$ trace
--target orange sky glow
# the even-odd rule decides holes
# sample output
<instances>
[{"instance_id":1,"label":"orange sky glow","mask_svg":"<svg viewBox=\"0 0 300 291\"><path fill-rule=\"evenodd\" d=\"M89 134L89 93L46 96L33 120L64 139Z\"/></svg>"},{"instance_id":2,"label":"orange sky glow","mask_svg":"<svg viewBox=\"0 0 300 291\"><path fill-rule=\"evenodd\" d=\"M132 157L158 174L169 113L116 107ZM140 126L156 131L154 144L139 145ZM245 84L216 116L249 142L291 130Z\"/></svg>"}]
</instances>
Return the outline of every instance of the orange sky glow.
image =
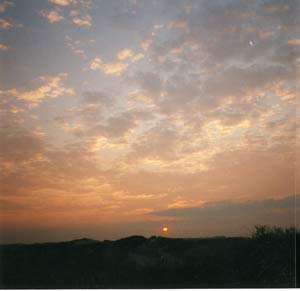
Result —
<instances>
[{"instance_id":1,"label":"orange sky glow","mask_svg":"<svg viewBox=\"0 0 300 291\"><path fill-rule=\"evenodd\" d=\"M2 242L56 241L85 237L100 239L114 239L131 235L168 235L176 237L192 237L226 235L249 235L254 224L293 226L299 190L299 149L297 119L299 115L299 67L300 63L299 6L296 1L195 1L148 1L130 0L116 1L68 0L30 1L5 0L0 3L0 54L1 62L0 95L0 170L0 222Z\"/></svg>"}]
</instances>

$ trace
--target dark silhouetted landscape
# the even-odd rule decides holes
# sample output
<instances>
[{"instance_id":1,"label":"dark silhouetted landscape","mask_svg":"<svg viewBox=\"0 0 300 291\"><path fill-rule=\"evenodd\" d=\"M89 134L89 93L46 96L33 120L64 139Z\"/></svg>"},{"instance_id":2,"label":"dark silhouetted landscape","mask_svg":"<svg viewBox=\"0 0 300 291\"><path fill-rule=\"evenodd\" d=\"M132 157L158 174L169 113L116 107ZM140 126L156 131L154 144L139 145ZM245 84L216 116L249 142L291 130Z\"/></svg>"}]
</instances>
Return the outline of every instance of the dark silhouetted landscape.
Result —
<instances>
[{"instance_id":1,"label":"dark silhouetted landscape","mask_svg":"<svg viewBox=\"0 0 300 291\"><path fill-rule=\"evenodd\" d=\"M209 288L280 287L296 287L296 257L297 240L300 233L293 228L285 229L273 227L257 226L251 237L242 237L186 238L177 238L133 236L114 241L99 241L85 238L66 242L29 244L14 244L1 246L1 288L147 288ZM297 283L299 287L299 278Z\"/></svg>"}]
</instances>

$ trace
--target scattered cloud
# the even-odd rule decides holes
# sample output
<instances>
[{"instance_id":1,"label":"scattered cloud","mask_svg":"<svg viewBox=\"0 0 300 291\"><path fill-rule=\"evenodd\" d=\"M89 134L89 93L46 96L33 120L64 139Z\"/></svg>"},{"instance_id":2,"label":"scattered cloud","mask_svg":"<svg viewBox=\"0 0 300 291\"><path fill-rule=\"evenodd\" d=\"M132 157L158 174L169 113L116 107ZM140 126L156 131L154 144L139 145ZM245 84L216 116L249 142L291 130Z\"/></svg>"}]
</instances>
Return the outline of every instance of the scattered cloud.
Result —
<instances>
[{"instance_id":1,"label":"scattered cloud","mask_svg":"<svg viewBox=\"0 0 300 291\"><path fill-rule=\"evenodd\" d=\"M32 131L24 129L20 127L14 126L9 126L9 132L6 127L1 127L1 143L0 160L0 164L4 165L13 165L13 163L24 162L29 160L35 158L41 157L44 151L46 146L44 138L40 135Z\"/></svg>"},{"instance_id":2,"label":"scattered cloud","mask_svg":"<svg viewBox=\"0 0 300 291\"><path fill-rule=\"evenodd\" d=\"M177 152L177 147L179 144L180 138L177 132L173 128L162 127L162 125L159 125L150 129L142 135L139 139L137 143L132 146L132 151L130 155L131 158L134 158L134 162L138 159L148 159L148 158L156 160L174 160L178 159Z\"/></svg>"},{"instance_id":3,"label":"scattered cloud","mask_svg":"<svg viewBox=\"0 0 300 291\"><path fill-rule=\"evenodd\" d=\"M0 103L2 148L1 165L1 179L5 195L6 215L10 224L29 225L38 220L53 227L54 221L63 221L67 224L75 217L89 225L109 218L135 220L141 215L150 220L168 220L186 225L192 232L184 235L199 233L203 235L241 233L243 228L260 221L288 224L292 221L291 197L284 197L295 190L295 181L299 181L299 171L295 171L295 158L299 148L296 143L297 70L299 40L295 34L296 6L294 1L208 1L176 2L139 3L135 1L120 3L108 1L99 5L87 0L52 0L37 14L51 23L71 24L73 28L64 39L65 43L51 42L61 36L56 26L50 27L51 34L32 50L30 39L22 44L22 58L14 56L20 49L6 35L17 32L9 30L19 25L5 14L0 21L5 37L0 47L1 52L12 48L3 64L7 67ZM47 75L47 70L52 71L58 65L70 70L69 74ZM26 83L26 75L35 74L41 69L41 77ZM0 3L0 13L8 9L10 1ZM72 54L81 57L85 62L72 61ZM88 69L98 73L86 73L81 67L83 62ZM29 24L29 12L21 16ZM53 66L51 62L54 56L60 63ZM95 21L97 16L97 35L92 26ZM38 33L34 35L39 40L45 33ZM45 31L44 24L37 30ZM147 199L147 208L141 204Z\"/></svg>"},{"instance_id":4,"label":"scattered cloud","mask_svg":"<svg viewBox=\"0 0 300 291\"><path fill-rule=\"evenodd\" d=\"M92 1L88 0L49 0L49 2L55 5L55 10L45 10L40 16L47 17L51 23L61 21L63 16L62 16L58 13L66 9L70 6L71 8L69 15L73 24L80 26L86 27L90 27L92 24L92 18L90 14L90 11L92 7ZM52 20L51 22L50 20L51 18Z\"/></svg>"},{"instance_id":5,"label":"scattered cloud","mask_svg":"<svg viewBox=\"0 0 300 291\"><path fill-rule=\"evenodd\" d=\"M159 99L163 88L163 82L159 74L156 74L152 72L138 72L135 77L135 81L140 87L143 91L145 91L146 96L150 97L152 99Z\"/></svg>"},{"instance_id":6,"label":"scattered cloud","mask_svg":"<svg viewBox=\"0 0 300 291\"><path fill-rule=\"evenodd\" d=\"M243 211L247 210L251 212L256 209L260 209L264 212L269 209L291 209L295 206L296 207L300 207L300 204L295 205L295 198L299 198L300 198L300 194L297 194L296 197L294 195L281 198L273 199L275 198L260 200L248 201L240 202L236 202L228 200L202 203L201 207L186 207L170 208L165 210L161 210L153 213L153 214L158 215L175 216L179 216L188 217L196 215L200 215L203 213L209 213L212 217L216 212L224 210L228 211L228 215L233 215L233 213L229 213L233 210Z\"/></svg>"},{"instance_id":7,"label":"scattered cloud","mask_svg":"<svg viewBox=\"0 0 300 291\"><path fill-rule=\"evenodd\" d=\"M32 106L36 106L45 99L50 98L56 98L65 94L74 94L74 89L69 87L65 87L63 83L66 78L68 74L62 73L55 76L42 76L37 79L34 83L41 83L41 85L34 89L30 90L26 90L26 88L15 88L7 90L0 90L0 94L4 96L14 97L15 98L28 103Z\"/></svg>"},{"instance_id":8,"label":"scattered cloud","mask_svg":"<svg viewBox=\"0 0 300 291\"><path fill-rule=\"evenodd\" d=\"M157 30L160 29L164 28L164 24L157 24L152 27Z\"/></svg>"},{"instance_id":9,"label":"scattered cloud","mask_svg":"<svg viewBox=\"0 0 300 291\"><path fill-rule=\"evenodd\" d=\"M9 50L10 47L4 44L0 44L0 50L5 51Z\"/></svg>"},{"instance_id":10,"label":"scattered cloud","mask_svg":"<svg viewBox=\"0 0 300 291\"><path fill-rule=\"evenodd\" d=\"M39 13L41 16L47 19L49 23L52 23L59 22L65 18L63 16L59 14L59 11L55 10L41 10Z\"/></svg>"},{"instance_id":11,"label":"scattered cloud","mask_svg":"<svg viewBox=\"0 0 300 291\"><path fill-rule=\"evenodd\" d=\"M290 227L294 222L294 207L298 208L300 207L299 203L295 205L295 198L299 201L300 195L272 199L253 200L241 202L235 202L229 200L203 203L200 207L188 207L172 208L164 210L151 212L151 214L161 217L167 217L180 218L182 222L187 228L192 227L195 232L196 228L201 233L209 233L217 235L225 235L229 233L238 234L249 232L249 227L262 223L270 225L276 225L284 227Z\"/></svg>"},{"instance_id":12,"label":"scattered cloud","mask_svg":"<svg viewBox=\"0 0 300 291\"><path fill-rule=\"evenodd\" d=\"M300 39L298 38L299 39L295 38L294 39L290 39L288 42L288 44L295 46L300 46Z\"/></svg>"},{"instance_id":13,"label":"scattered cloud","mask_svg":"<svg viewBox=\"0 0 300 291\"><path fill-rule=\"evenodd\" d=\"M90 65L90 69L94 71L97 70L101 69L101 66L103 62L101 58L97 57L93 59Z\"/></svg>"},{"instance_id":14,"label":"scattered cloud","mask_svg":"<svg viewBox=\"0 0 300 291\"><path fill-rule=\"evenodd\" d=\"M131 57L131 61L133 62L137 62L144 58L144 54L140 53L137 54Z\"/></svg>"},{"instance_id":15,"label":"scattered cloud","mask_svg":"<svg viewBox=\"0 0 300 291\"><path fill-rule=\"evenodd\" d=\"M107 120L105 125L101 124L100 124L96 126L91 129L91 133L94 135L99 135L107 137L116 137L123 136L130 130L134 127L135 127L135 119L129 114L125 112L118 116L109 117Z\"/></svg>"},{"instance_id":16,"label":"scattered cloud","mask_svg":"<svg viewBox=\"0 0 300 291\"><path fill-rule=\"evenodd\" d=\"M137 62L144 58L144 54L140 53L135 54L134 51L125 48L117 53L117 59L121 61L128 60L128 59L132 62Z\"/></svg>"},{"instance_id":17,"label":"scattered cloud","mask_svg":"<svg viewBox=\"0 0 300 291\"><path fill-rule=\"evenodd\" d=\"M134 52L132 50L128 49L126 49L126 48L118 52L117 57L120 61L121 59L121 61L133 56L134 54Z\"/></svg>"},{"instance_id":18,"label":"scattered cloud","mask_svg":"<svg viewBox=\"0 0 300 291\"><path fill-rule=\"evenodd\" d=\"M18 23L15 21L10 19L0 18L0 29L7 30L13 28L22 28L23 26L22 24Z\"/></svg>"},{"instance_id":19,"label":"scattered cloud","mask_svg":"<svg viewBox=\"0 0 300 291\"><path fill-rule=\"evenodd\" d=\"M0 28L6 30L12 27L13 27L12 21L11 23L9 20L2 18L0 18Z\"/></svg>"},{"instance_id":20,"label":"scattered cloud","mask_svg":"<svg viewBox=\"0 0 300 291\"><path fill-rule=\"evenodd\" d=\"M8 7L13 7L14 5L13 1L9 0L5 0L1 3L0 4L0 13L4 13Z\"/></svg>"},{"instance_id":21,"label":"scattered cloud","mask_svg":"<svg viewBox=\"0 0 300 291\"><path fill-rule=\"evenodd\" d=\"M83 43L81 41L77 40L76 41L71 38L71 37L67 35L65 38L65 42L67 47L70 48L70 49L74 54L79 55L82 59L86 60L87 58L87 56L84 47Z\"/></svg>"},{"instance_id":22,"label":"scattered cloud","mask_svg":"<svg viewBox=\"0 0 300 291\"><path fill-rule=\"evenodd\" d=\"M187 27L187 25L185 21L177 21L171 20L173 21L170 21L168 25L168 29L186 29Z\"/></svg>"},{"instance_id":23,"label":"scattered cloud","mask_svg":"<svg viewBox=\"0 0 300 291\"><path fill-rule=\"evenodd\" d=\"M100 70L105 74L110 75L119 76L124 72L125 72L128 66L128 64L127 63L119 62L120 61L106 62L108 63L103 62L101 58L97 57L93 59L90 65L90 69L94 71L99 70Z\"/></svg>"},{"instance_id":24,"label":"scattered cloud","mask_svg":"<svg viewBox=\"0 0 300 291\"><path fill-rule=\"evenodd\" d=\"M290 8L288 2L283 4L284 3L276 3L276 1L275 0L273 4L271 0L270 3L266 3L265 8L269 13L280 13L288 11Z\"/></svg>"},{"instance_id":25,"label":"scattered cloud","mask_svg":"<svg viewBox=\"0 0 300 291\"><path fill-rule=\"evenodd\" d=\"M72 0L48 0L50 3L61 6L68 6L72 4L72 3L77 1Z\"/></svg>"},{"instance_id":26,"label":"scattered cloud","mask_svg":"<svg viewBox=\"0 0 300 291\"><path fill-rule=\"evenodd\" d=\"M143 50L147 52L149 49L152 43L153 43L153 39L154 35L153 34L149 34L141 43L141 46Z\"/></svg>"},{"instance_id":27,"label":"scattered cloud","mask_svg":"<svg viewBox=\"0 0 300 291\"><path fill-rule=\"evenodd\" d=\"M70 14L72 18L72 22L77 25L80 26L91 26L92 24L92 19L90 15L88 14L82 14L77 10L72 10Z\"/></svg>"}]
</instances>

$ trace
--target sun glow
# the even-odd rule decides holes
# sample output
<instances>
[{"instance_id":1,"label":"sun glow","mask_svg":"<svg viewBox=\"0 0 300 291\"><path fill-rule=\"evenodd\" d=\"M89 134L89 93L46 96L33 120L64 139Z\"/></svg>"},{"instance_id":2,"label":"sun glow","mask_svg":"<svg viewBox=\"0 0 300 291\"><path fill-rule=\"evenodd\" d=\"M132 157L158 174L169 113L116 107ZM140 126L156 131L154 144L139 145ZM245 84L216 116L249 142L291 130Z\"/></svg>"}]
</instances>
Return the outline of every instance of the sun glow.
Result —
<instances>
[{"instance_id":1,"label":"sun glow","mask_svg":"<svg viewBox=\"0 0 300 291\"><path fill-rule=\"evenodd\" d=\"M168 227L163 227L162 231L163 229L163 232L168 232Z\"/></svg>"}]
</instances>

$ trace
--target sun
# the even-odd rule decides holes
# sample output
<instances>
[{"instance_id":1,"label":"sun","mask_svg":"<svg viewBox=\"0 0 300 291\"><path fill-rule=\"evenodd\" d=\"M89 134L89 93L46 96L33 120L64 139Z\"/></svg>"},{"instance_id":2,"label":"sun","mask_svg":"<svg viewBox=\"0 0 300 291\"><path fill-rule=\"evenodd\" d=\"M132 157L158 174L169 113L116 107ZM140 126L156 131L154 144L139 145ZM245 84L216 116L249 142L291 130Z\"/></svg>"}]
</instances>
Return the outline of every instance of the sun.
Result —
<instances>
[{"instance_id":1,"label":"sun","mask_svg":"<svg viewBox=\"0 0 300 291\"><path fill-rule=\"evenodd\" d=\"M168 232L168 227L164 227L162 228L163 232Z\"/></svg>"}]
</instances>

